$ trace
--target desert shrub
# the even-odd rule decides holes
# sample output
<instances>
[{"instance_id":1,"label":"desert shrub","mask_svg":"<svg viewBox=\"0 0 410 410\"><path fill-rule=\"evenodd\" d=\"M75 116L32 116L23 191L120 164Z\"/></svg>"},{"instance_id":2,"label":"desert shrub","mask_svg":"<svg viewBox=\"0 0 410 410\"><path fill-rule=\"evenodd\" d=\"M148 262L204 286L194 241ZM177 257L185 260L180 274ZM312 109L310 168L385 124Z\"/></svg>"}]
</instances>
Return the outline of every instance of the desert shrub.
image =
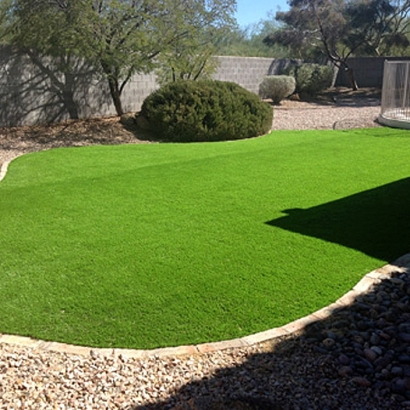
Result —
<instances>
[{"instance_id":1,"label":"desert shrub","mask_svg":"<svg viewBox=\"0 0 410 410\"><path fill-rule=\"evenodd\" d=\"M273 103L278 104L282 100L293 93L296 85L294 77L285 75L271 75L265 77L260 86L259 90L259 94L261 98L265 98L272 99Z\"/></svg>"},{"instance_id":2,"label":"desert shrub","mask_svg":"<svg viewBox=\"0 0 410 410\"><path fill-rule=\"evenodd\" d=\"M272 123L273 111L270 105L261 101L257 96L234 83L211 80L201 80L197 81L181 81L165 85L147 97L143 103L137 122L142 127L151 132L152 136L167 141L181 142L230 140L248 138L262 135L270 131Z\"/></svg>"},{"instance_id":3,"label":"desert shrub","mask_svg":"<svg viewBox=\"0 0 410 410\"><path fill-rule=\"evenodd\" d=\"M294 67L294 74L296 81L296 92L301 95L308 96L315 96L332 85L333 75L333 71L332 67L318 64L305 63L298 67Z\"/></svg>"}]
</instances>

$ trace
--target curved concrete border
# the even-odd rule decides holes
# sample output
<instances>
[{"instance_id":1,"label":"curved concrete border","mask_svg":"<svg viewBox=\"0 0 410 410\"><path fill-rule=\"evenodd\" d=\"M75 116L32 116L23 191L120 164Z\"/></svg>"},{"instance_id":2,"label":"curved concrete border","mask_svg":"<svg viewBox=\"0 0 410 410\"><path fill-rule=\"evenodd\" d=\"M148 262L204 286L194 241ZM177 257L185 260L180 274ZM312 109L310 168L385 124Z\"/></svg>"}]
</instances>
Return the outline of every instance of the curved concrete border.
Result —
<instances>
[{"instance_id":1,"label":"curved concrete border","mask_svg":"<svg viewBox=\"0 0 410 410\"><path fill-rule=\"evenodd\" d=\"M3 163L0 168L0 181L2 181L6 175L8 168L9 165L11 161L7 161Z\"/></svg>"},{"instance_id":2,"label":"curved concrete border","mask_svg":"<svg viewBox=\"0 0 410 410\"><path fill-rule=\"evenodd\" d=\"M366 293L383 280L389 279L394 272L410 273L410 252L395 261L365 275L350 291L333 303L305 317L296 320L283 326L240 338L231 340L193 345L146 350L95 348L72 345L56 342L51 342L13 335L0 334L0 344L9 344L17 346L75 355L108 356L121 356L127 358L137 358L179 356L199 354L220 351L232 348L241 348L248 347L284 336L288 336L300 331L310 324L330 317L335 310L351 305L359 295Z\"/></svg>"}]
</instances>

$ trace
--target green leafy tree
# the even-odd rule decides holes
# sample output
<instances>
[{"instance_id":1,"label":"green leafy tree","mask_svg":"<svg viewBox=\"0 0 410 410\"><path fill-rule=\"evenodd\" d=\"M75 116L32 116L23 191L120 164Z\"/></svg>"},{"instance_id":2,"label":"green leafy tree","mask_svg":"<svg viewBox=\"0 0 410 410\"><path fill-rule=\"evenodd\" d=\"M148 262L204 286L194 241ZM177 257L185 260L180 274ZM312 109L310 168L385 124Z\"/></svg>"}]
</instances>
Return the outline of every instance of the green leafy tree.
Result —
<instances>
[{"instance_id":1,"label":"green leafy tree","mask_svg":"<svg viewBox=\"0 0 410 410\"><path fill-rule=\"evenodd\" d=\"M275 20L273 15L268 13L267 18L262 20L255 24L250 25L244 28L237 26L230 30L217 45L218 47L217 53L220 55L234 56L280 58L291 57L291 51L288 47L284 47L279 44L275 44L274 46L267 45L262 41L265 37L279 29L280 25Z\"/></svg>"},{"instance_id":2,"label":"green leafy tree","mask_svg":"<svg viewBox=\"0 0 410 410\"><path fill-rule=\"evenodd\" d=\"M410 44L407 35L409 32L410 23L408 14L410 11L410 1L397 0L393 1L384 0L356 1L346 4L345 13L350 25L349 34L345 40L346 45L358 45L354 54L367 55L390 55L393 49L406 49Z\"/></svg>"},{"instance_id":3,"label":"green leafy tree","mask_svg":"<svg viewBox=\"0 0 410 410\"><path fill-rule=\"evenodd\" d=\"M57 1L53 2L20 0L7 0L0 3L0 26L2 42L6 44L10 44L27 54L31 61L48 79L50 83L50 89L57 97L72 119L80 118L74 96L77 88L83 86L89 74L95 71L89 62L77 58L77 47L80 38L78 32L72 29L70 22L79 18L80 12L75 2L67 2ZM47 59L43 58L45 56L52 57ZM64 13L59 12L64 8Z\"/></svg>"},{"instance_id":4,"label":"green leafy tree","mask_svg":"<svg viewBox=\"0 0 410 410\"><path fill-rule=\"evenodd\" d=\"M207 1L181 0L172 1L168 0L157 1L141 0L11 0L6 14L9 22L10 41L17 46L51 56L59 56L70 53L94 63L106 78L114 105L118 115L124 114L121 99L123 90L134 74L150 71L160 63L159 55L164 52L173 55L169 52L175 44L183 44L182 40L190 36L201 35L200 31L215 23L223 24L228 13L232 13L235 7L235 0L211 0ZM204 22L191 27L184 23L184 14L188 8L198 22Z\"/></svg>"},{"instance_id":5,"label":"green leafy tree","mask_svg":"<svg viewBox=\"0 0 410 410\"><path fill-rule=\"evenodd\" d=\"M214 72L217 67L216 60L212 58L217 52L218 46L234 26L233 14L235 10L235 1L229 1L218 2L214 1L202 2L192 0L175 3L178 11L170 14L169 26L174 27L176 31L184 34L177 37L158 57L159 68L157 72L159 79L162 84L179 80L195 80L208 77Z\"/></svg>"}]
</instances>

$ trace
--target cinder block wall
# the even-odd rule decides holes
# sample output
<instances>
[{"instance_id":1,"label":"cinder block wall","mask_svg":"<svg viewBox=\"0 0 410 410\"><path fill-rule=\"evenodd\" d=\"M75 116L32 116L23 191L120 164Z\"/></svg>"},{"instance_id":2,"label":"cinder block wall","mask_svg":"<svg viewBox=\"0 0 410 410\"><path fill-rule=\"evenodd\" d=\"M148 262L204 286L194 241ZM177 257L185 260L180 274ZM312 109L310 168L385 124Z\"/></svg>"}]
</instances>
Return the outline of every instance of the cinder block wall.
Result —
<instances>
[{"instance_id":1,"label":"cinder block wall","mask_svg":"<svg viewBox=\"0 0 410 410\"><path fill-rule=\"evenodd\" d=\"M350 67L354 70L356 81L359 87L374 87L381 88L383 82L384 62L385 60L396 61L405 61L410 60L409 57L359 57L347 59ZM335 86L339 86L350 87L350 83L346 74L341 70L340 70L337 77Z\"/></svg>"},{"instance_id":2,"label":"cinder block wall","mask_svg":"<svg viewBox=\"0 0 410 410\"><path fill-rule=\"evenodd\" d=\"M269 58L236 57L220 56L216 58L219 64L218 69L212 77L217 80L234 82L254 93L258 93L260 84L265 76L269 73L273 64L274 60Z\"/></svg>"},{"instance_id":3,"label":"cinder block wall","mask_svg":"<svg viewBox=\"0 0 410 410\"><path fill-rule=\"evenodd\" d=\"M98 76L93 68L79 61L73 73L65 75L57 70L51 59L36 60L27 55L15 52L9 47L1 47L0 52L0 126L14 126L53 122L65 120L76 115L81 118L116 115L106 82ZM279 74L282 68L298 60L281 59L215 56L220 65L213 77L218 80L235 82L252 92L257 93L264 76L270 74ZM135 75L124 89L122 97L124 112L134 112L139 110L145 98L159 87L154 73L149 74ZM359 87L381 87L382 82L384 58L360 58L349 60L355 70ZM336 85L349 86L348 80L343 72L338 74ZM399 60L403 58L393 58Z\"/></svg>"},{"instance_id":4,"label":"cinder block wall","mask_svg":"<svg viewBox=\"0 0 410 410\"><path fill-rule=\"evenodd\" d=\"M86 118L98 116L108 116L116 114L106 82L97 76L96 72L90 67L79 62L72 75L68 77L57 71L55 66L51 60L33 61L29 56L14 52L10 47L4 47L0 52L0 126L14 126L61 121L68 119L75 113L80 118ZM251 91L257 93L261 82L264 76L275 71L278 67L274 60L268 58L216 57L219 62L219 66L214 76L215 79L236 82ZM145 98L159 87L155 74L136 74L123 90L122 100L124 112L134 112L139 110Z\"/></svg>"}]
</instances>

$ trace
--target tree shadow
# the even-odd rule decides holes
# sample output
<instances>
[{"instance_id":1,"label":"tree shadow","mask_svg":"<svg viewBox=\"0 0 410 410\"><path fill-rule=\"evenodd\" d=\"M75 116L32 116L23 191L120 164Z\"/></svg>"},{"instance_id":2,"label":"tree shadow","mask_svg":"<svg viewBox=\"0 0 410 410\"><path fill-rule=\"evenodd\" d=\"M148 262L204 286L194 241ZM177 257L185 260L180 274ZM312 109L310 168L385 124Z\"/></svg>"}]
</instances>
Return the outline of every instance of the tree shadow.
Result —
<instances>
[{"instance_id":1,"label":"tree shadow","mask_svg":"<svg viewBox=\"0 0 410 410\"><path fill-rule=\"evenodd\" d=\"M398 256L408 252L410 243L410 178L405 178L388 184L308 209L293 209L283 210L286 216L266 222L269 225L321 239L355 249L375 258L389 262Z\"/></svg>"},{"instance_id":2,"label":"tree shadow","mask_svg":"<svg viewBox=\"0 0 410 410\"><path fill-rule=\"evenodd\" d=\"M108 90L94 79L96 72L90 63L76 59L69 54L63 57L55 58L49 58L41 57L28 49L25 54L10 47L5 46L0 49L0 84L2 85L0 93L0 125L6 127L33 124L49 123L89 116L97 108L110 102Z\"/></svg>"},{"instance_id":3,"label":"tree shadow","mask_svg":"<svg viewBox=\"0 0 410 410\"><path fill-rule=\"evenodd\" d=\"M241 358L231 350L222 354L232 358L232 364L221 365L215 372L200 379L184 384L166 400L159 400L155 403L137 406L132 410L149 410L172 409L176 410L233 409L267 409L271 410L310 409L346 409L365 410L404 409L410 407L410 353L408 345L410 334L410 254L388 266L372 273L375 285L366 293L352 292L354 297L348 298L349 303L340 301L314 314L304 329L295 334L266 342L249 349L247 354ZM221 360L222 356L216 353L203 356L203 363Z\"/></svg>"}]
</instances>

